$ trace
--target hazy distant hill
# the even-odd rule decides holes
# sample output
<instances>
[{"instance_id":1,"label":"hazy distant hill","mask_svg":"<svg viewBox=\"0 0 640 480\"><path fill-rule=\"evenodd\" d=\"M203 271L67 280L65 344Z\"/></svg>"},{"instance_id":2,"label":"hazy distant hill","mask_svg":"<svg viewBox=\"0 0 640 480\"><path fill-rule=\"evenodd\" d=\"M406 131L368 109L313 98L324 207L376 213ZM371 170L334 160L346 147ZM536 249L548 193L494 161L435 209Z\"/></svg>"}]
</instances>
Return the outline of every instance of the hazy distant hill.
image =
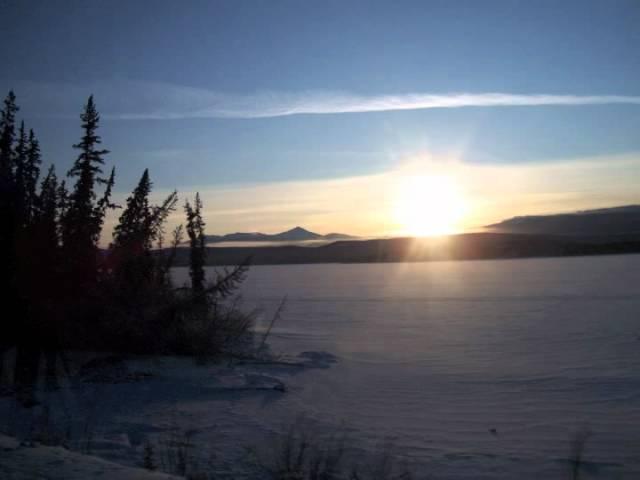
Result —
<instances>
[{"instance_id":1,"label":"hazy distant hill","mask_svg":"<svg viewBox=\"0 0 640 480\"><path fill-rule=\"evenodd\" d=\"M275 234L266 234L258 232L242 233L241 232L218 236L219 235L208 235L206 238L207 243L226 242L258 242L262 241L269 242L287 242L285 241L297 242L319 240L339 240L352 239L357 238L352 236L338 233L332 233L323 235L309 231L301 227L296 227L287 231Z\"/></svg>"},{"instance_id":2,"label":"hazy distant hill","mask_svg":"<svg viewBox=\"0 0 640 480\"><path fill-rule=\"evenodd\" d=\"M362 263L414 261L516 258L635 253L640 253L640 204L620 207L583 211L566 214L515 217L487 227L490 232L454 235L440 238L399 238L364 240L341 234L321 235L299 227L278 234L250 233L237 233L221 236L208 236L208 243L227 242L265 242L264 245L244 246L217 246L207 248L207 262L211 265L232 265L240 263L251 257L253 264ZM176 260L176 265L188 265L188 249L180 248ZM311 246L279 244L274 242L300 242L325 240Z\"/></svg>"},{"instance_id":3,"label":"hazy distant hill","mask_svg":"<svg viewBox=\"0 0 640 480\"><path fill-rule=\"evenodd\" d=\"M415 261L487 259L589 255L631 253L640 253L640 235L634 238L606 237L598 237L597 241L591 238L581 237L517 234L481 233L455 235L442 238L400 238L369 240L338 241L317 247L308 247L292 245L276 246L232 247L208 247L207 252L207 262L211 265L231 265L238 264L250 257L253 265L283 264L338 263L363 263ZM176 260L176 265L188 265L189 248L180 248Z\"/></svg>"},{"instance_id":4,"label":"hazy distant hill","mask_svg":"<svg viewBox=\"0 0 640 480\"><path fill-rule=\"evenodd\" d=\"M602 236L640 234L640 205L631 205L612 208L582 211L573 213L548 215L515 217L486 227L490 232L560 235L589 236Z\"/></svg>"}]
</instances>

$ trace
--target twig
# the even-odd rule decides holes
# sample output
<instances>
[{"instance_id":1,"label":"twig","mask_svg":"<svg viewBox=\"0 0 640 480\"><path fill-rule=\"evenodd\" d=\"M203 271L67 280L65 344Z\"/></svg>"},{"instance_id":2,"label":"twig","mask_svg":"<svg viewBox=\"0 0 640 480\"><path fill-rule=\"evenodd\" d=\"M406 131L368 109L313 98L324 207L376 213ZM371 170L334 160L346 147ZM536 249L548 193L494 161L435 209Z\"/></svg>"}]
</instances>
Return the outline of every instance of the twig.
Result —
<instances>
[{"instance_id":1,"label":"twig","mask_svg":"<svg viewBox=\"0 0 640 480\"><path fill-rule=\"evenodd\" d=\"M282 300L278 308L274 314L272 318L269 326L263 337L261 344L258 350L259 352L263 349L267 339L275 323L280 317L285 307L287 299L287 296L285 295Z\"/></svg>"}]
</instances>

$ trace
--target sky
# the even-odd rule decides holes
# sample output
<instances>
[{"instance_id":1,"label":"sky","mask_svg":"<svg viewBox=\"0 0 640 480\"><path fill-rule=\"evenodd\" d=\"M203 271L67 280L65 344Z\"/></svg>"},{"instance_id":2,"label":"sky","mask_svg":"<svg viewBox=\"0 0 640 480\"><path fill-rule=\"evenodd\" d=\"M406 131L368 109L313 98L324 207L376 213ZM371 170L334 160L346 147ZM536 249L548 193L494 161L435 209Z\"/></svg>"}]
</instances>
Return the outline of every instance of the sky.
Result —
<instances>
[{"instance_id":1,"label":"sky","mask_svg":"<svg viewBox=\"0 0 640 480\"><path fill-rule=\"evenodd\" d=\"M198 191L203 195L208 232L261 231L272 233L299 225L321 233L341 232L365 236L446 233L475 230L513 215L537 214L640 203L640 1L606 1L315 1L28 1L0 0L0 91L15 90L23 118L40 139L45 160L65 172L75 160L72 146L81 134L78 116L88 95L93 94L102 117L100 133L109 153L106 164L116 166L118 198L124 199L146 167L150 169L157 199L177 188L183 201Z\"/></svg>"}]
</instances>

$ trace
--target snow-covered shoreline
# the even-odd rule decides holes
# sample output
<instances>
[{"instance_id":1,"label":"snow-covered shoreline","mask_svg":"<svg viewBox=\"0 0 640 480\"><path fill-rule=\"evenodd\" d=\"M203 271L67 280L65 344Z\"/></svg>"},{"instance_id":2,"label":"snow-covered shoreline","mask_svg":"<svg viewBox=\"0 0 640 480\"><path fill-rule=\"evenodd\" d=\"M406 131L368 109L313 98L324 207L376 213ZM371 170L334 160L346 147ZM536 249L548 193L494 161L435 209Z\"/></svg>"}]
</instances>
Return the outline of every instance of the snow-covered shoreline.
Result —
<instances>
[{"instance_id":1,"label":"snow-covered shoreline","mask_svg":"<svg viewBox=\"0 0 640 480\"><path fill-rule=\"evenodd\" d=\"M78 453L62 447L47 446L35 443L26 443L0 433L0 477L5 480L32 480L36 479L59 480L81 480L93 478L101 478L107 480L170 480L180 478L167 474L123 465L105 460L98 457Z\"/></svg>"},{"instance_id":2,"label":"snow-covered shoreline","mask_svg":"<svg viewBox=\"0 0 640 480\"><path fill-rule=\"evenodd\" d=\"M242 472L246 448L255 447L256 432L247 435L245 445L213 445L201 438L231 427L231 436L238 439L235 427L244 428L248 425L229 425L228 411L234 403L248 401L272 402L287 394L287 383L291 377L316 368L328 368L335 360L330 354L319 352L303 352L299 355L257 359L220 361L214 364L198 365L188 357L120 357L103 354L70 355L74 369L71 376L62 379L60 389L53 392L40 387L37 392L38 405L28 408L21 407L14 396L0 397L0 430L7 454L0 456L0 470L9 478L89 478L93 475L102 478L162 478L155 476L136 476L144 465L145 447L153 446L155 468L171 470L171 465L163 465L162 455L174 455L166 450L175 447L167 443L189 438L188 454L193 468L217 470L218 474L234 475ZM220 458L217 466L206 465L206 457L214 451ZM60 467L56 473L47 473L45 466L54 463ZM205 406L206 414L195 414L194 410ZM95 369L80 368L81 364L98 365ZM64 474L69 468L74 474Z\"/></svg>"}]
</instances>

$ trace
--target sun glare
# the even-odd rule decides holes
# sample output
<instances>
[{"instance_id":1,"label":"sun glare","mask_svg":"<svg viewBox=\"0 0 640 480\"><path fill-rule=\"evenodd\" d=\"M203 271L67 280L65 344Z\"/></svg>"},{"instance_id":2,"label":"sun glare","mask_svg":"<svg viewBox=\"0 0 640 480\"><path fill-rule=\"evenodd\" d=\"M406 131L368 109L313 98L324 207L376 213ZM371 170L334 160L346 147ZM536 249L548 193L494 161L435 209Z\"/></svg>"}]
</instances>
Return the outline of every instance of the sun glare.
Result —
<instances>
[{"instance_id":1,"label":"sun glare","mask_svg":"<svg viewBox=\"0 0 640 480\"><path fill-rule=\"evenodd\" d=\"M432 236L452 234L458 232L460 228L460 223L464 216L466 208L463 194L454 180L447 176L436 176L423 175L403 178L396 195L395 212L396 221L400 226L404 234L415 236Z\"/></svg>"}]
</instances>

